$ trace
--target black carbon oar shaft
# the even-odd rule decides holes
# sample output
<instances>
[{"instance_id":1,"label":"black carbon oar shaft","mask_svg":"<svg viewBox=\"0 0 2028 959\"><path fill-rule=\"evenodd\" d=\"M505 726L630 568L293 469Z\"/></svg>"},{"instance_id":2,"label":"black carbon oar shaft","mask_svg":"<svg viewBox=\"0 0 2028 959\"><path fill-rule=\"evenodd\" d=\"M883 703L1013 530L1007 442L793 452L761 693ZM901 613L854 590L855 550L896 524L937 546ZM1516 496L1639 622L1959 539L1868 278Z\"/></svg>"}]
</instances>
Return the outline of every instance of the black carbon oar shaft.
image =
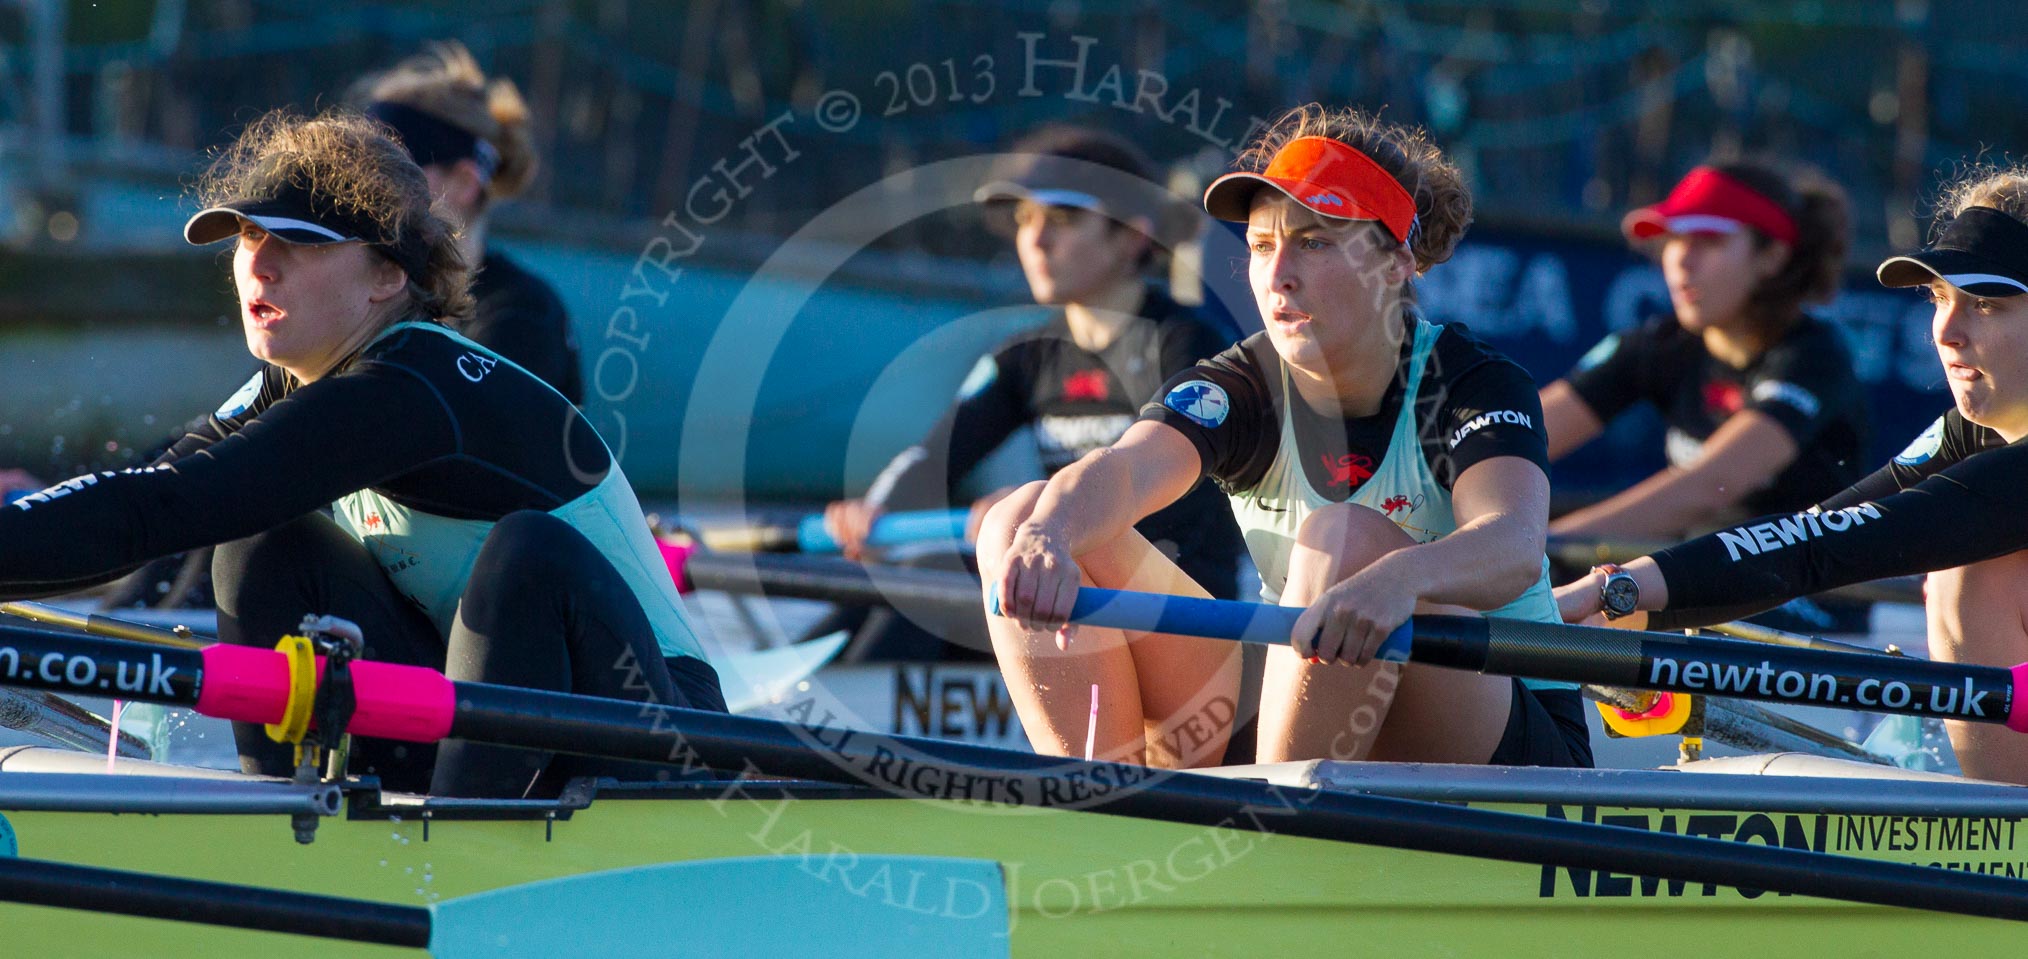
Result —
<instances>
[{"instance_id":1,"label":"black carbon oar shaft","mask_svg":"<svg viewBox=\"0 0 2028 959\"><path fill-rule=\"evenodd\" d=\"M20 903L396 946L427 947L431 939L432 916L428 909L265 888L137 873L56 862L0 857L0 899Z\"/></svg>"},{"instance_id":2,"label":"black carbon oar shaft","mask_svg":"<svg viewBox=\"0 0 2028 959\"><path fill-rule=\"evenodd\" d=\"M2014 715L2015 673L2003 668L1928 661L1906 657L1767 646L1740 641L1488 618L1426 615L1414 618L1410 661L1499 675L1724 696L1731 698L2006 724L2020 730L2023 719Z\"/></svg>"}]
</instances>

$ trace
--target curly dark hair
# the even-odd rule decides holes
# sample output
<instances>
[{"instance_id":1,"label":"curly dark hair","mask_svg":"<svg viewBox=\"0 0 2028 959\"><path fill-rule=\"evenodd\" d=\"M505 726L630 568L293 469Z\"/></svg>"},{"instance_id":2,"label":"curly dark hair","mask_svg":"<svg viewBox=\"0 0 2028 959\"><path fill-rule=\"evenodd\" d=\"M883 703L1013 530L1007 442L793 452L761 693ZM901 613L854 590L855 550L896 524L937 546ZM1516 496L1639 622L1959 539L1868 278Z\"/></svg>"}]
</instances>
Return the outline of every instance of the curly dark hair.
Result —
<instances>
[{"instance_id":1,"label":"curly dark hair","mask_svg":"<svg viewBox=\"0 0 2028 959\"><path fill-rule=\"evenodd\" d=\"M455 320L470 315L474 305L470 290L471 268L457 248L456 233L449 220L435 212L427 179L402 145L379 123L349 109L334 109L307 119L286 110L272 111L250 124L230 145L222 149L199 180L195 190L200 207L212 207L260 193L264 185L284 180L307 190L344 215L372 225L379 235L372 244L400 263L396 250L421 250L407 270L411 307L436 320Z\"/></svg>"}]
</instances>

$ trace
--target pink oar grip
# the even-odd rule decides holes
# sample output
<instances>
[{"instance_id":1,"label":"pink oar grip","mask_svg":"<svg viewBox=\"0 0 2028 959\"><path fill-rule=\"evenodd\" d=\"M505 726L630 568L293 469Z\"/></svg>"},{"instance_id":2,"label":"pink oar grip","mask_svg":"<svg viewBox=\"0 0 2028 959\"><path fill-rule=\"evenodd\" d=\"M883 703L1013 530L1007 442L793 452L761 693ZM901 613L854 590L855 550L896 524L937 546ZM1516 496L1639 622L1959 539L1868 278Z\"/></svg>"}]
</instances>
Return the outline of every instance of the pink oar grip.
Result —
<instances>
[{"instance_id":1,"label":"pink oar grip","mask_svg":"<svg viewBox=\"0 0 2028 959\"><path fill-rule=\"evenodd\" d=\"M679 592L687 594L692 591L687 575L687 561L698 548L695 544L676 544L658 540L657 545L661 555Z\"/></svg>"},{"instance_id":2,"label":"pink oar grip","mask_svg":"<svg viewBox=\"0 0 2028 959\"><path fill-rule=\"evenodd\" d=\"M2013 694L2010 699L2010 710L2006 725L2016 732L2028 733L2028 695L2024 695L2028 690L2028 662L2012 667L2010 671L2013 679Z\"/></svg>"},{"instance_id":3,"label":"pink oar grip","mask_svg":"<svg viewBox=\"0 0 2028 959\"><path fill-rule=\"evenodd\" d=\"M348 731L361 736L431 743L448 736L455 707L454 684L439 672L423 667L361 661L352 664L356 706ZM196 706L199 714L243 722L274 723L281 721L290 695L287 657L276 650L216 643L202 650L205 671ZM321 675L323 658L317 660Z\"/></svg>"},{"instance_id":4,"label":"pink oar grip","mask_svg":"<svg viewBox=\"0 0 2028 959\"><path fill-rule=\"evenodd\" d=\"M436 742L450 733L455 706L454 683L436 670L416 666L360 661L352 664L358 704L349 727L352 733L364 736L418 742Z\"/></svg>"},{"instance_id":5,"label":"pink oar grip","mask_svg":"<svg viewBox=\"0 0 2028 959\"><path fill-rule=\"evenodd\" d=\"M201 652L204 665L203 678L195 708L202 715L244 722L280 723L286 709L290 686L287 656L273 649L219 643L205 647Z\"/></svg>"}]
</instances>

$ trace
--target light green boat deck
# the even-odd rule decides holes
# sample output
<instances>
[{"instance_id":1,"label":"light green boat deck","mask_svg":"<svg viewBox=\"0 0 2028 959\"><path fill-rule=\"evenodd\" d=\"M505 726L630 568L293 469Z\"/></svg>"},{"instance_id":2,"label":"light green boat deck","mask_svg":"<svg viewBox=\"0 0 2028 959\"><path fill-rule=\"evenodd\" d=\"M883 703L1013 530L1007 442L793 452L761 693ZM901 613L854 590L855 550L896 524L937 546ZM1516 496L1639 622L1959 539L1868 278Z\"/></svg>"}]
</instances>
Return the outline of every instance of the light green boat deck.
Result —
<instances>
[{"instance_id":1,"label":"light green boat deck","mask_svg":"<svg viewBox=\"0 0 2028 959\"><path fill-rule=\"evenodd\" d=\"M1327 955L1561 957L1694 948L1701 956L1902 956L1978 944L2013 951L2026 929L2016 923L1263 834L1251 828L1206 828L1078 812L876 797L868 790L832 786L723 783L607 790L583 808L561 810L553 804L437 803L324 818L313 845L297 845L284 815L9 811L20 856L413 905L542 879L647 863L764 855L793 856L806 871L903 910L960 909L939 889L857 863L864 854L930 855L998 860L1006 876L1014 956L1198 956ZM1458 801L1516 812L1795 846L1867 858L2020 875L2028 872L2028 790L1957 782L1610 771L1507 770L1321 763L1233 771L1287 782ZM43 908L0 905L9 956L420 956L424 952ZM0 761L0 809L49 804L8 797L38 774ZM119 776L140 809L180 781ZM596 930L586 929L586 955L598 955Z\"/></svg>"}]
</instances>

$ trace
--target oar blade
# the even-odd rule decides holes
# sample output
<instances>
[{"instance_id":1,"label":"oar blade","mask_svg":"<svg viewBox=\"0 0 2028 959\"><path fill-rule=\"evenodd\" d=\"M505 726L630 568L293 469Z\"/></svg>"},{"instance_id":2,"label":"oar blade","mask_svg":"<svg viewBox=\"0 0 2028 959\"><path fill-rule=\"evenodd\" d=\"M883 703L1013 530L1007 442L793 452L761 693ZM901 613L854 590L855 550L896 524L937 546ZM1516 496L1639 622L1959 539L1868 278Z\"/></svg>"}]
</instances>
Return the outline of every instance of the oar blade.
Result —
<instances>
[{"instance_id":1,"label":"oar blade","mask_svg":"<svg viewBox=\"0 0 2028 959\"><path fill-rule=\"evenodd\" d=\"M802 682L835 658L850 638L849 632L838 631L820 638L783 647L727 655L717 664L730 712L740 713L778 701Z\"/></svg>"},{"instance_id":2,"label":"oar blade","mask_svg":"<svg viewBox=\"0 0 2028 959\"><path fill-rule=\"evenodd\" d=\"M547 959L590 952L614 959L822 955L847 959L879 959L909 955L981 959L1003 959L1009 955L1009 911L1000 864L989 860L900 856L846 856L823 859L760 857L651 865L531 883L435 903L431 953L435 959Z\"/></svg>"}]
</instances>

